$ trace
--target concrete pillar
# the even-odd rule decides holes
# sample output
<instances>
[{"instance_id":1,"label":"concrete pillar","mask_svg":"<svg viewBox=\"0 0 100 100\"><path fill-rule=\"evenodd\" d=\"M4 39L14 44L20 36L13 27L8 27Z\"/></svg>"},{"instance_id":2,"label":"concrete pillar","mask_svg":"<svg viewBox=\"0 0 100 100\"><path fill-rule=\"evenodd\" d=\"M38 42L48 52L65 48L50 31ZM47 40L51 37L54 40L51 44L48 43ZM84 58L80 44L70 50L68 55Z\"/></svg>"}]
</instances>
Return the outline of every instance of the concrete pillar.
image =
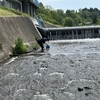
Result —
<instances>
[{"instance_id":1,"label":"concrete pillar","mask_svg":"<svg viewBox=\"0 0 100 100\"><path fill-rule=\"evenodd\" d=\"M0 1L0 7L1 5L1 0Z\"/></svg>"},{"instance_id":2,"label":"concrete pillar","mask_svg":"<svg viewBox=\"0 0 100 100\"><path fill-rule=\"evenodd\" d=\"M66 38L70 39L70 32L68 30L68 37Z\"/></svg>"},{"instance_id":3,"label":"concrete pillar","mask_svg":"<svg viewBox=\"0 0 100 100\"><path fill-rule=\"evenodd\" d=\"M56 30L55 38L57 41L58 37L57 32Z\"/></svg>"},{"instance_id":4,"label":"concrete pillar","mask_svg":"<svg viewBox=\"0 0 100 100\"><path fill-rule=\"evenodd\" d=\"M27 6L28 14L30 14L30 10L29 5L28 3Z\"/></svg>"},{"instance_id":5,"label":"concrete pillar","mask_svg":"<svg viewBox=\"0 0 100 100\"><path fill-rule=\"evenodd\" d=\"M86 38L88 38L88 30L86 30Z\"/></svg>"},{"instance_id":6,"label":"concrete pillar","mask_svg":"<svg viewBox=\"0 0 100 100\"><path fill-rule=\"evenodd\" d=\"M33 8L33 17L35 13L35 8Z\"/></svg>"},{"instance_id":7,"label":"concrete pillar","mask_svg":"<svg viewBox=\"0 0 100 100\"><path fill-rule=\"evenodd\" d=\"M22 3L20 3L20 9L22 13Z\"/></svg>"},{"instance_id":8,"label":"concrete pillar","mask_svg":"<svg viewBox=\"0 0 100 100\"><path fill-rule=\"evenodd\" d=\"M70 30L69 33L69 40L71 36Z\"/></svg>"},{"instance_id":9,"label":"concrete pillar","mask_svg":"<svg viewBox=\"0 0 100 100\"><path fill-rule=\"evenodd\" d=\"M90 38L90 30L88 28L88 38Z\"/></svg>"},{"instance_id":10,"label":"concrete pillar","mask_svg":"<svg viewBox=\"0 0 100 100\"><path fill-rule=\"evenodd\" d=\"M31 9L31 17L32 15L32 5L30 9Z\"/></svg>"},{"instance_id":11,"label":"concrete pillar","mask_svg":"<svg viewBox=\"0 0 100 100\"><path fill-rule=\"evenodd\" d=\"M91 36L93 39L93 29L91 29Z\"/></svg>"},{"instance_id":12,"label":"concrete pillar","mask_svg":"<svg viewBox=\"0 0 100 100\"><path fill-rule=\"evenodd\" d=\"M90 32L91 31L87 30L87 38L90 38Z\"/></svg>"},{"instance_id":13,"label":"concrete pillar","mask_svg":"<svg viewBox=\"0 0 100 100\"><path fill-rule=\"evenodd\" d=\"M99 36L97 37L100 38L100 29L98 29Z\"/></svg>"},{"instance_id":14,"label":"concrete pillar","mask_svg":"<svg viewBox=\"0 0 100 100\"><path fill-rule=\"evenodd\" d=\"M78 30L76 30L76 39L78 39Z\"/></svg>"},{"instance_id":15,"label":"concrete pillar","mask_svg":"<svg viewBox=\"0 0 100 100\"><path fill-rule=\"evenodd\" d=\"M33 15L33 6L32 8L32 17Z\"/></svg>"},{"instance_id":16,"label":"concrete pillar","mask_svg":"<svg viewBox=\"0 0 100 100\"><path fill-rule=\"evenodd\" d=\"M85 38L87 38L87 31L85 29Z\"/></svg>"},{"instance_id":17,"label":"concrete pillar","mask_svg":"<svg viewBox=\"0 0 100 100\"><path fill-rule=\"evenodd\" d=\"M90 32L90 38L92 38L91 28L89 34Z\"/></svg>"},{"instance_id":18,"label":"concrete pillar","mask_svg":"<svg viewBox=\"0 0 100 100\"><path fill-rule=\"evenodd\" d=\"M84 30L81 30L81 38L84 39Z\"/></svg>"},{"instance_id":19,"label":"concrete pillar","mask_svg":"<svg viewBox=\"0 0 100 100\"><path fill-rule=\"evenodd\" d=\"M98 33L97 39L99 36L99 29L97 29L97 35Z\"/></svg>"},{"instance_id":20,"label":"concrete pillar","mask_svg":"<svg viewBox=\"0 0 100 100\"><path fill-rule=\"evenodd\" d=\"M49 39L51 40L52 39L51 36L52 36L50 31L49 33Z\"/></svg>"},{"instance_id":21,"label":"concrete pillar","mask_svg":"<svg viewBox=\"0 0 100 100\"><path fill-rule=\"evenodd\" d=\"M22 11L22 2L21 2L18 0L13 0L16 2L20 4L20 8L19 9L21 13Z\"/></svg>"},{"instance_id":22,"label":"concrete pillar","mask_svg":"<svg viewBox=\"0 0 100 100\"><path fill-rule=\"evenodd\" d=\"M74 32L72 30L72 39L74 39Z\"/></svg>"},{"instance_id":23,"label":"concrete pillar","mask_svg":"<svg viewBox=\"0 0 100 100\"><path fill-rule=\"evenodd\" d=\"M23 12L26 13L27 13L27 4L25 0L23 3Z\"/></svg>"},{"instance_id":24,"label":"concrete pillar","mask_svg":"<svg viewBox=\"0 0 100 100\"><path fill-rule=\"evenodd\" d=\"M2 6L6 7L6 0L3 0L3 5Z\"/></svg>"},{"instance_id":25,"label":"concrete pillar","mask_svg":"<svg viewBox=\"0 0 100 100\"><path fill-rule=\"evenodd\" d=\"M65 30L65 39L67 39L67 32Z\"/></svg>"}]
</instances>

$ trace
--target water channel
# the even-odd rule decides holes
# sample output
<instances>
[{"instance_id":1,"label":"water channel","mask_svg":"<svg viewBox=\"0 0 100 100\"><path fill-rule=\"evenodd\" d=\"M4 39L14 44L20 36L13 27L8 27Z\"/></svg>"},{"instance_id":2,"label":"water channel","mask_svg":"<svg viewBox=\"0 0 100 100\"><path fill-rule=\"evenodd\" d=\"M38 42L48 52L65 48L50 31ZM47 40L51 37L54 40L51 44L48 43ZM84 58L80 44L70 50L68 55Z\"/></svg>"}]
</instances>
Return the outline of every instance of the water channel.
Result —
<instances>
[{"instance_id":1,"label":"water channel","mask_svg":"<svg viewBox=\"0 0 100 100\"><path fill-rule=\"evenodd\" d=\"M81 40L66 40L50 41L49 43L51 47L51 49L50 50L45 52L46 53L40 53L36 52L35 55L31 53L31 55L23 56L12 58L0 65L0 100L100 100L100 39L83 39L85 40L79 39Z\"/></svg>"}]
</instances>

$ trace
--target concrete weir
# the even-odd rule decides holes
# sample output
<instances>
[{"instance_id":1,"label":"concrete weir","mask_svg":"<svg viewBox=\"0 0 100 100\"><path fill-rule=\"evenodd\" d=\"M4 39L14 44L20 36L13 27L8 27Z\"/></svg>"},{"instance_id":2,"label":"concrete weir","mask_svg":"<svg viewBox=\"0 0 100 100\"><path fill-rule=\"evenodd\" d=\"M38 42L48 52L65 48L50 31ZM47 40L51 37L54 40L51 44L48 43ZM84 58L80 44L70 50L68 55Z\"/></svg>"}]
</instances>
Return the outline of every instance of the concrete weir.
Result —
<instances>
[{"instance_id":1,"label":"concrete weir","mask_svg":"<svg viewBox=\"0 0 100 100\"><path fill-rule=\"evenodd\" d=\"M60 40L64 39L62 40L71 39L79 39L94 38L100 38L100 26L79 26L77 27L68 27L54 28L44 28L38 27L39 31L41 32L42 36L46 36L50 38L50 40Z\"/></svg>"},{"instance_id":2,"label":"concrete weir","mask_svg":"<svg viewBox=\"0 0 100 100\"><path fill-rule=\"evenodd\" d=\"M34 19L33 18L25 17L0 17L0 43L2 44L2 48L0 48L0 60L2 60L6 57L8 57L8 53L11 51L11 47L15 44L15 40L19 37L23 39L24 43L29 43L35 41L35 37L40 37L39 33L33 22Z\"/></svg>"}]
</instances>

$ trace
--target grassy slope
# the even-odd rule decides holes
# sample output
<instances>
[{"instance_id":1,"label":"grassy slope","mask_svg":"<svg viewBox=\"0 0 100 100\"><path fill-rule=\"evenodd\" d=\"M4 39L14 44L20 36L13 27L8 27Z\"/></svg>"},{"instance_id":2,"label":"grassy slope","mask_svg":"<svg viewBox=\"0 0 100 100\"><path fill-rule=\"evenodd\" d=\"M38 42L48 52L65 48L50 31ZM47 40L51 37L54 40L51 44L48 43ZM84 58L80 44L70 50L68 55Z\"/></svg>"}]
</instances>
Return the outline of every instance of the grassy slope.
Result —
<instances>
[{"instance_id":1,"label":"grassy slope","mask_svg":"<svg viewBox=\"0 0 100 100\"><path fill-rule=\"evenodd\" d=\"M8 10L1 8L0 9L0 16L17 16L15 13L9 10Z\"/></svg>"},{"instance_id":2,"label":"grassy slope","mask_svg":"<svg viewBox=\"0 0 100 100\"><path fill-rule=\"evenodd\" d=\"M29 15L24 13L22 13L18 11L17 11L14 9L6 8L0 7L0 17L3 16L28 16L29 18Z\"/></svg>"},{"instance_id":3,"label":"grassy slope","mask_svg":"<svg viewBox=\"0 0 100 100\"><path fill-rule=\"evenodd\" d=\"M7 8L1 7L0 8L0 17L4 17L17 16L25 16L30 17L30 15L27 15L29 14L19 12L14 9ZM51 25L52 26L56 27L60 27L62 26L55 25L51 23L47 22L45 22Z\"/></svg>"}]
</instances>

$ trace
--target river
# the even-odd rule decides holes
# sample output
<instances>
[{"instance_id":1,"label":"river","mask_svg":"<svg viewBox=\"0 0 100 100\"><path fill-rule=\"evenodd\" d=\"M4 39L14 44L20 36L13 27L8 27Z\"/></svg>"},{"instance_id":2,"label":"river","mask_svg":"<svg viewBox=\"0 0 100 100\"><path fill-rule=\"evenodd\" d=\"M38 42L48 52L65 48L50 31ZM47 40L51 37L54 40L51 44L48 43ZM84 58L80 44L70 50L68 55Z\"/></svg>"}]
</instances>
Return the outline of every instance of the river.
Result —
<instances>
[{"instance_id":1,"label":"river","mask_svg":"<svg viewBox=\"0 0 100 100\"><path fill-rule=\"evenodd\" d=\"M79 39L81 40L65 40L51 41L49 42L50 46L50 50L43 53L39 53L38 51L34 53L34 52L26 56L21 56L9 59L9 60L2 64L1 63L0 70L0 100L100 100L100 39L83 39L85 40Z\"/></svg>"}]
</instances>

